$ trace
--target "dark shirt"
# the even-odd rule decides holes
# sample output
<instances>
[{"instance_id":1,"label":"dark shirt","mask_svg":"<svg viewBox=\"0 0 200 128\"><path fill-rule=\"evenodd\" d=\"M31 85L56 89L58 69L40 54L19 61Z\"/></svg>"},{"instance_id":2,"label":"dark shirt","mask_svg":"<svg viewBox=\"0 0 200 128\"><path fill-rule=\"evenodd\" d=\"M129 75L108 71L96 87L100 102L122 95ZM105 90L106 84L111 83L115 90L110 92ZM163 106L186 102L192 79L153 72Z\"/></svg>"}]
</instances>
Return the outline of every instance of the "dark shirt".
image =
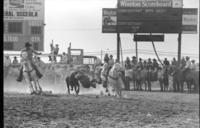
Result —
<instances>
[{"instance_id":1,"label":"dark shirt","mask_svg":"<svg viewBox=\"0 0 200 128\"><path fill-rule=\"evenodd\" d=\"M27 57L28 60L32 61L33 59L33 53L37 55L39 55L41 54L37 52L31 48L27 49L25 48L21 50L21 55L20 55L21 57L23 52L27 52L28 56ZM22 60L23 60L23 59L22 58Z\"/></svg>"},{"instance_id":2,"label":"dark shirt","mask_svg":"<svg viewBox=\"0 0 200 128\"><path fill-rule=\"evenodd\" d=\"M169 66L170 65L168 60L165 60L164 63L165 66Z\"/></svg>"}]
</instances>

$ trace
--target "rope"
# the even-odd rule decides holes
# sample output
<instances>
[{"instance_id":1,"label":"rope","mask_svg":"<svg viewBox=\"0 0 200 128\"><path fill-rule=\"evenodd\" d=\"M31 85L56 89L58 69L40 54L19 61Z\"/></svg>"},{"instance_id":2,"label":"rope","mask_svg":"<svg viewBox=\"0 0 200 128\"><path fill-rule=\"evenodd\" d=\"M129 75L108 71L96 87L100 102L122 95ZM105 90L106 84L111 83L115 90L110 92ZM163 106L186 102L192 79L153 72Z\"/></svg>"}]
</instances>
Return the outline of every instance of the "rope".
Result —
<instances>
[{"instance_id":1,"label":"rope","mask_svg":"<svg viewBox=\"0 0 200 128\"><path fill-rule=\"evenodd\" d=\"M163 64L158 55L153 41L152 39L152 45L157 58L161 65L163 66ZM152 35L151 32L150 35Z\"/></svg>"},{"instance_id":2,"label":"rope","mask_svg":"<svg viewBox=\"0 0 200 128\"><path fill-rule=\"evenodd\" d=\"M120 48L121 54L122 66L123 64L123 57L122 48L121 41L121 37L119 41L120 41Z\"/></svg>"}]
</instances>

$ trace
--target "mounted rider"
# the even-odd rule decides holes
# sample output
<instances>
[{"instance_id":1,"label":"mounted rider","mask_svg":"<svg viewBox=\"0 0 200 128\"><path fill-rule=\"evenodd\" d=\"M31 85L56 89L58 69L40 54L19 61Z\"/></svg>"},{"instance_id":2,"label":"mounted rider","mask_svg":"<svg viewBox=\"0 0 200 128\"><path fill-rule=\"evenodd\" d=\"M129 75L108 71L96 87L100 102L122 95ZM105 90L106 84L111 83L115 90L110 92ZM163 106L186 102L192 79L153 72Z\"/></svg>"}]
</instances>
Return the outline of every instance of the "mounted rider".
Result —
<instances>
[{"instance_id":1,"label":"mounted rider","mask_svg":"<svg viewBox=\"0 0 200 128\"><path fill-rule=\"evenodd\" d=\"M25 43L25 48L21 50L21 52L20 56L22 57L22 55L25 51L27 54L27 58L22 58L21 62L28 61L26 60L30 61L30 62L32 66L34 70L35 68L36 74L38 77L38 78L42 78L43 75L40 73L33 61L33 53L37 55L41 55L42 54L37 52L31 48L32 45L28 42ZM20 71L19 75L16 81L21 82L23 78L23 67L21 64Z\"/></svg>"},{"instance_id":2,"label":"mounted rider","mask_svg":"<svg viewBox=\"0 0 200 128\"><path fill-rule=\"evenodd\" d=\"M186 57L186 63L184 67L183 68L183 74L187 71L191 69L191 64L190 59L187 55Z\"/></svg>"},{"instance_id":3,"label":"mounted rider","mask_svg":"<svg viewBox=\"0 0 200 128\"><path fill-rule=\"evenodd\" d=\"M131 69L131 63L129 57L127 57L125 63L125 68L127 69Z\"/></svg>"},{"instance_id":4,"label":"mounted rider","mask_svg":"<svg viewBox=\"0 0 200 128\"><path fill-rule=\"evenodd\" d=\"M147 68L148 70L152 70L153 68L153 64L151 60L151 58L149 58L147 64Z\"/></svg>"},{"instance_id":5,"label":"mounted rider","mask_svg":"<svg viewBox=\"0 0 200 128\"><path fill-rule=\"evenodd\" d=\"M139 62L137 64L137 68L135 68L139 71L141 71L143 69L143 65L142 58L139 58Z\"/></svg>"},{"instance_id":6,"label":"mounted rider","mask_svg":"<svg viewBox=\"0 0 200 128\"><path fill-rule=\"evenodd\" d=\"M168 60L166 59L168 58L165 58L163 64L164 62L164 68L166 72L168 72L169 66L170 64Z\"/></svg>"},{"instance_id":7,"label":"mounted rider","mask_svg":"<svg viewBox=\"0 0 200 128\"><path fill-rule=\"evenodd\" d=\"M152 68L153 66L153 80L156 81L158 77L157 70L158 72L159 65L156 59L153 59Z\"/></svg>"},{"instance_id":8,"label":"mounted rider","mask_svg":"<svg viewBox=\"0 0 200 128\"><path fill-rule=\"evenodd\" d=\"M137 62L137 58L134 56L133 56L131 61L131 65L133 69L136 69Z\"/></svg>"}]
</instances>

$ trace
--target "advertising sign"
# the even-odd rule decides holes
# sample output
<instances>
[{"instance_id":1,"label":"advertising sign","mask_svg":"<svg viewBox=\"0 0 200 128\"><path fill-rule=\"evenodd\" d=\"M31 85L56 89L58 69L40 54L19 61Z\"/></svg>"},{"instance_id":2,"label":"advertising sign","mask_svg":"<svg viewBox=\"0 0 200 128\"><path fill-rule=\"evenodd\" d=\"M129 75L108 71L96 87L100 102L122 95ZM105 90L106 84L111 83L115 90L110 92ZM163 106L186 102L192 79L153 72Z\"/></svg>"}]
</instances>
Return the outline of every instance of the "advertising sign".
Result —
<instances>
[{"instance_id":1,"label":"advertising sign","mask_svg":"<svg viewBox=\"0 0 200 128\"><path fill-rule=\"evenodd\" d=\"M44 20L44 0L4 0L4 20Z\"/></svg>"},{"instance_id":2,"label":"advertising sign","mask_svg":"<svg viewBox=\"0 0 200 128\"><path fill-rule=\"evenodd\" d=\"M134 8L132 9L118 9L117 16L117 28L118 32L123 33L176 33L181 31L182 13L182 9L180 8Z\"/></svg>"},{"instance_id":3,"label":"advertising sign","mask_svg":"<svg viewBox=\"0 0 200 128\"><path fill-rule=\"evenodd\" d=\"M116 33L117 18L116 9L112 8L105 8L101 11L103 11L102 14L103 14L102 23L102 32L105 33Z\"/></svg>"},{"instance_id":4,"label":"advertising sign","mask_svg":"<svg viewBox=\"0 0 200 128\"><path fill-rule=\"evenodd\" d=\"M164 40L164 35L134 35L134 41L152 41L163 42Z\"/></svg>"},{"instance_id":5,"label":"advertising sign","mask_svg":"<svg viewBox=\"0 0 200 128\"><path fill-rule=\"evenodd\" d=\"M198 9L196 8L185 8L183 9L182 24L182 32L185 33L190 34L197 33L198 16Z\"/></svg>"}]
</instances>

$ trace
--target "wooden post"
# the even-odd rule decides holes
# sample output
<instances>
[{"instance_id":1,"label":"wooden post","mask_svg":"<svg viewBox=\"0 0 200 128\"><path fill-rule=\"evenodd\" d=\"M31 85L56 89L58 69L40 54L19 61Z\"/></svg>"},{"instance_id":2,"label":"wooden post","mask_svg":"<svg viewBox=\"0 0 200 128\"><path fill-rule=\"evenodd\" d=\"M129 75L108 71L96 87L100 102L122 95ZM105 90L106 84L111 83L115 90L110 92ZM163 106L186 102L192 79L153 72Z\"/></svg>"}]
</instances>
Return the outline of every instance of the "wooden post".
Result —
<instances>
[{"instance_id":1,"label":"wooden post","mask_svg":"<svg viewBox=\"0 0 200 128\"><path fill-rule=\"evenodd\" d=\"M138 63L138 45L136 40L135 44L136 52L136 59Z\"/></svg>"},{"instance_id":2,"label":"wooden post","mask_svg":"<svg viewBox=\"0 0 200 128\"><path fill-rule=\"evenodd\" d=\"M136 58L136 59L138 63L138 45L136 40L135 42L135 46ZM133 40L134 42L134 38L133 36ZM134 35L136 35L135 33Z\"/></svg>"},{"instance_id":3,"label":"wooden post","mask_svg":"<svg viewBox=\"0 0 200 128\"><path fill-rule=\"evenodd\" d=\"M120 63L120 33L117 33L117 59Z\"/></svg>"},{"instance_id":4,"label":"wooden post","mask_svg":"<svg viewBox=\"0 0 200 128\"><path fill-rule=\"evenodd\" d=\"M182 36L181 31L178 35L178 64L180 67L181 59L181 38Z\"/></svg>"}]
</instances>

